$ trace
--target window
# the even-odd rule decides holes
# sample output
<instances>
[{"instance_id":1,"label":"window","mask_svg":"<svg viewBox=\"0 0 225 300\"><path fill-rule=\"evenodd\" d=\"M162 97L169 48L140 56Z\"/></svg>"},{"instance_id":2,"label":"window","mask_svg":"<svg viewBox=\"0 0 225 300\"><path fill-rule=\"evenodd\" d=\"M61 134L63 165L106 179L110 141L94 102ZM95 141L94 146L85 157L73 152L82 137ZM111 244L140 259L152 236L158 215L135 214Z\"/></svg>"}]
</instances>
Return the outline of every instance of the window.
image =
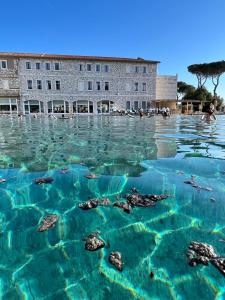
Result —
<instances>
[{"instance_id":1,"label":"window","mask_svg":"<svg viewBox=\"0 0 225 300\"><path fill-rule=\"evenodd\" d=\"M79 64L79 71L83 71L83 65L81 64Z\"/></svg>"},{"instance_id":2,"label":"window","mask_svg":"<svg viewBox=\"0 0 225 300\"><path fill-rule=\"evenodd\" d=\"M130 110L130 101L126 101L126 110Z\"/></svg>"},{"instance_id":3,"label":"window","mask_svg":"<svg viewBox=\"0 0 225 300\"><path fill-rule=\"evenodd\" d=\"M56 90L60 90L60 81L56 81Z\"/></svg>"},{"instance_id":4,"label":"window","mask_svg":"<svg viewBox=\"0 0 225 300\"><path fill-rule=\"evenodd\" d=\"M142 86L142 91L146 91L146 83L143 83Z\"/></svg>"},{"instance_id":5,"label":"window","mask_svg":"<svg viewBox=\"0 0 225 300\"><path fill-rule=\"evenodd\" d=\"M91 64L87 64L87 71L91 71L92 64L91 66Z\"/></svg>"},{"instance_id":6,"label":"window","mask_svg":"<svg viewBox=\"0 0 225 300\"><path fill-rule=\"evenodd\" d=\"M105 82L105 90L107 90L108 92L109 88L109 82Z\"/></svg>"},{"instance_id":7,"label":"window","mask_svg":"<svg viewBox=\"0 0 225 300\"><path fill-rule=\"evenodd\" d=\"M31 63L30 62L26 62L26 69L31 69Z\"/></svg>"},{"instance_id":8,"label":"window","mask_svg":"<svg viewBox=\"0 0 225 300\"><path fill-rule=\"evenodd\" d=\"M107 65L104 66L104 71L107 72L109 72L109 66Z\"/></svg>"},{"instance_id":9,"label":"window","mask_svg":"<svg viewBox=\"0 0 225 300\"><path fill-rule=\"evenodd\" d=\"M146 73L147 70L145 65L143 68L143 73Z\"/></svg>"},{"instance_id":10,"label":"window","mask_svg":"<svg viewBox=\"0 0 225 300\"><path fill-rule=\"evenodd\" d=\"M41 80L37 80L37 89L41 90L42 88L42 81Z\"/></svg>"},{"instance_id":11,"label":"window","mask_svg":"<svg viewBox=\"0 0 225 300\"><path fill-rule=\"evenodd\" d=\"M138 73L139 71L139 67L137 66L135 66L135 73Z\"/></svg>"},{"instance_id":12,"label":"window","mask_svg":"<svg viewBox=\"0 0 225 300\"><path fill-rule=\"evenodd\" d=\"M97 90L100 90L100 82L96 82L96 86Z\"/></svg>"},{"instance_id":13,"label":"window","mask_svg":"<svg viewBox=\"0 0 225 300\"><path fill-rule=\"evenodd\" d=\"M98 63L96 66L96 72L100 72L100 67L101 67Z\"/></svg>"},{"instance_id":14,"label":"window","mask_svg":"<svg viewBox=\"0 0 225 300\"><path fill-rule=\"evenodd\" d=\"M92 81L88 81L88 90L92 90Z\"/></svg>"},{"instance_id":15,"label":"window","mask_svg":"<svg viewBox=\"0 0 225 300\"><path fill-rule=\"evenodd\" d=\"M6 60L2 60L1 63L1 69L7 69L7 61Z\"/></svg>"},{"instance_id":16,"label":"window","mask_svg":"<svg viewBox=\"0 0 225 300\"><path fill-rule=\"evenodd\" d=\"M50 90L51 90L51 81L49 80L47 80L47 89Z\"/></svg>"},{"instance_id":17,"label":"window","mask_svg":"<svg viewBox=\"0 0 225 300\"><path fill-rule=\"evenodd\" d=\"M142 109L145 110L146 110L146 101L142 101Z\"/></svg>"},{"instance_id":18,"label":"window","mask_svg":"<svg viewBox=\"0 0 225 300\"><path fill-rule=\"evenodd\" d=\"M138 110L139 103L137 102L139 101L134 101L134 109L137 110Z\"/></svg>"},{"instance_id":19,"label":"window","mask_svg":"<svg viewBox=\"0 0 225 300\"><path fill-rule=\"evenodd\" d=\"M60 70L60 65L57 61L57 63L55 63L55 70Z\"/></svg>"},{"instance_id":20,"label":"window","mask_svg":"<svg viewBox=\"0 0 225 300\"><path fill-rule=\"evenodd\" d=\"M28 89L32 89L32 80L27 80L27 85Z\"/></svg>"},{"instance_id":21,"label":"window","mask_svg":"<svg viewBox=\"0 0 225 300\"><path fill-rule=\"evenodd\" d=\"M135 86L135 91L138 91L138 83L136 81Z\"/></svg>"},{"instance_id":22,"label":"window","mask_svg":"<svg viewBox=\"0 0 225 300\"><path fill-rule=\"evenodd\" d=\"M46 70L50 70L50 63L47 63L45 64Z\"/></svg>"},{"instance_id":23,"label":"window","mask_svg":"<svg viewBox=\"0 0 225 300\"><path fill-rule=\"evenodd\" d=\"M36 63L36 69L39 70L40 70L40 63L38 63L40 62Z\"/></svg>"}]
</instances>

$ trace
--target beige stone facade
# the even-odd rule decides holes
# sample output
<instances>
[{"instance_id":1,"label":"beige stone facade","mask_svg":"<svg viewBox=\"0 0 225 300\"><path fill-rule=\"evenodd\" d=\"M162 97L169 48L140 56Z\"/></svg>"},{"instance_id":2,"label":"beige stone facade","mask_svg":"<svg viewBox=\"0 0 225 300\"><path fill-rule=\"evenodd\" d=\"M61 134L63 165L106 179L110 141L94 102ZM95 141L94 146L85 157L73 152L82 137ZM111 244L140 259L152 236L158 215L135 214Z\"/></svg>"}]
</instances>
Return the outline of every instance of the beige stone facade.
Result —
<instances>
[{"instance_id":1,"label":"beige stone facade","mask_svg":"<svg viewBox=\"0 0 225 300\"><path fill-rule=\"evenodd\" d=\"M44 114L108 114L116 110L129 110L142 108L146 110L154 106L159 95L166 95L166 100L171 101L168 97L166 90L168 87L169 96L174 94L175 85L171 86L167 85L165 90L157 77L157 67L158 61L150 61L139 58L135 59L125 58L95 57L68 56L62 55L7 53L0 53L0 61L6 61L6 66L3 62L3 69L0 68L0 97L11 99L10 97L17 99L17 111L24 114L31 114L33 113ZM156 92L159 85L160 93ZM2 106L2 111L8 107Z\"/></svg>"}]
</instances>

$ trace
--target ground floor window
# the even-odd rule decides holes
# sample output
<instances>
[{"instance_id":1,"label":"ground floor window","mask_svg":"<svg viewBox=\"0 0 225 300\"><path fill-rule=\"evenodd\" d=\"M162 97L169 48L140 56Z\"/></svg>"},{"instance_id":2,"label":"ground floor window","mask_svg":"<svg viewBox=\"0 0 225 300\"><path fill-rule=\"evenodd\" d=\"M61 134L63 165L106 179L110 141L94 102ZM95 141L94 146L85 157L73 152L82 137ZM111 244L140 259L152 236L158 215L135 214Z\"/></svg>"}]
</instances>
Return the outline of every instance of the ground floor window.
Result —
<instances>
[{"instance_id":1,"label":"ground floor window","mask_svg":"<svg viewBox=\"0 0 225 300\"><path fill-rule=\"evenodd\" d=\"M49 101L48 104L48 113L69 113L69 103L68 101L58 100L52 100L54 101Z\"/></svg>"},{"instance_id":2,"label":"ground floor window","mask_svg":"<svg viewBox=\"0 0 225 300\"><path fill-rule=\"evenodd\" d=\"M98 113L109 113L113 112L114 102L112 101L106 100L102 100L104 101L99 101L97 104L97 109Z\"/></svg>"},{"instance_id":3,"label":"ground floor window","mask_svg":"<svg viewBox=\"0 0 225 300\"><path fill-rule=\"evenodd\" d=\"M131 107L130 102L131 101L126 101L126 110L130 110Z\"/></svg>"},{"instance_id":4,"label":"ground floor window","mask_svg":"<svg viewBox=\"0 0 225 300\"><path fill-rule=\"evenodd\" d=\"M44 112L43 102L42 101L34 100L28 100L24 102L24 106L25 114L36 113L44 113Z\"/></svg>"},{"instance_id":5,"label":"ground floor window","mask_svg":"<svg viewBox=\"0 0 225 300\"><path fill-rule=\"evenodd\" d=\"M84 100L77 100L79 101L74 101L73 104L73 113L93 113L93 103L92 101Z\"/></svg>"},{"instance_id":6,"label":"ground floor window","mask_svg":"<svg viewBox=\"0 0 225 300\"><path fill-rule=\"evenodd\" d=\"M139 106L139 105L138 101L134 101L134 109L137 110L138 110Z\"/></svg>"},{"instance_id":7,"label":"ground floor window","mask_svg":"<svg viewBox=\"0 0 225 300\"><path fill-rule=\"evenodd\" d=\"M13 114L13 113L17 114L18 112L18 106L17 99L3 98L5 99L0 99L0 113L4 113Z\"/></svg>"}]
</instances>

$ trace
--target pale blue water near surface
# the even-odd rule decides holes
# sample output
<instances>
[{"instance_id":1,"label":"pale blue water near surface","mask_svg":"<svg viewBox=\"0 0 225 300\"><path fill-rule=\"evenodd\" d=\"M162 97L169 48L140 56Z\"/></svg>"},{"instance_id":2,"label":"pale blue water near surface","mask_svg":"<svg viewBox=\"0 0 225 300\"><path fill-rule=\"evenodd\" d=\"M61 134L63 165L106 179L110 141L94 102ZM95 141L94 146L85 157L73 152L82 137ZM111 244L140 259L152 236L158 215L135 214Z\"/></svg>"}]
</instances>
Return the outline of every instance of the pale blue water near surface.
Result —
<instances>
[{"instance_id":1,"label":"pale blue water near surface","mask_svg":"<svg viewBox=\"0 0 225 300\"><path fill-rule=\"evenodd\" d=\"M192 268L187 265L186 250L191 240L212 244L221 256L225 256L225 244L219 240L225 237L225 116L218 117L217 121L211 124L202 123L199 117L175 117L164 119L160 117L143 119L135 118L102 116L104 117L79 117L69 120L35 119L27 117L22 120L0 117L0 177L8 180L4 183L0 183L0 299L6 300L17 299L34 300L89 299L93 300L110 299L215 299L220 300L225 299L225 279L219 271L211 265ZM143 194L170 194L169 198L160 202L153 208L135 208L130 215L117 208L109 207L100 207L85 212L78 208L78 203L97 197L109 197L112 202L116 201L116 195L128 193L134 185ZM105 248L95 252L85 251L82 238L95 231L99 231L106 244ZM54 228L42 233L36 231L43 216L53 213L60 215L59 221ZM120 272L107 262L110 251L121 251L124 263L124 271ZM183 183L192 176L196 176L196 181L202 186L212 187L212 191L199 190ZM54 176L54 183L46 185L34 185L32 179L45 176ZM101 176L96 180L88 180L83 176L91 172ZM69 168L69 173L63 174L59 171L63 168ZM154 279L149 276L150 272L154 272Z\"/></svg>"}]
</instances>

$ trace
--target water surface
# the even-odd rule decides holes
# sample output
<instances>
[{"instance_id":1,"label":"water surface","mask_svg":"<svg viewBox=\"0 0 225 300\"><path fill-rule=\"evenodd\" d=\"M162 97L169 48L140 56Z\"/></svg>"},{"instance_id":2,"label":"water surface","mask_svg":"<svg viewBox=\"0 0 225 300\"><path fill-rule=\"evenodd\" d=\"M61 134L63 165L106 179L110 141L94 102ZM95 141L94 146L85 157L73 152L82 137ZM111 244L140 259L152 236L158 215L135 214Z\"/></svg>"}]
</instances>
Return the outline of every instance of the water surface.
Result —
<instances>
[{"instance_id":1,"label":"water surface","mask_svg":"<svg viewBox=\"0 0 225 300\"><path fill-rule=\"evenodd\" d=\"M79 117L68 120L54 120L46 118L35 119L27 117L22 120L0 117L0 177L8 180L0 185L0 298L5 300L12 299L97 299L224 299L225 281L223 277L213 266L190 268L185 257L187 248L191 240L210 243L221 256L225 256L225 244L219 241L225 238L224 216L225 212L224 192L225 188L225 118L221 115L216 122L209 124L201 122L199 117L175 117L164 119L160 117L142 119L136 118L100 116L96 117ZM80 210L77 204L89 198L109 197L113 203L118 195L128 193L134 185L142 194L170 194L169 198L160 202L153 208L135 208L129 216L117 208L101 207L87 211ZM84 250L83 237L94 231L99 231L101 237L106 243L106 247L96 252L88 252ZM50 213L57 213L60 217L59 221L53 229L42 233L37 232L38 225L43 216ZM108 263L108 255L113 251L121 251L124 262L124 270L120 273ZM199 190L183 183L192 176L201 186L212 187L212 191ZM54 182L48 185L34 185L32 179L45 176L53 176ZM91 172L101 176L96 180L88 180L84 176ZM68 172L64 174L59 170L69 168ZM150 278L150 272L154 272L154 278Z\"/></svg>"}]
</instances>

